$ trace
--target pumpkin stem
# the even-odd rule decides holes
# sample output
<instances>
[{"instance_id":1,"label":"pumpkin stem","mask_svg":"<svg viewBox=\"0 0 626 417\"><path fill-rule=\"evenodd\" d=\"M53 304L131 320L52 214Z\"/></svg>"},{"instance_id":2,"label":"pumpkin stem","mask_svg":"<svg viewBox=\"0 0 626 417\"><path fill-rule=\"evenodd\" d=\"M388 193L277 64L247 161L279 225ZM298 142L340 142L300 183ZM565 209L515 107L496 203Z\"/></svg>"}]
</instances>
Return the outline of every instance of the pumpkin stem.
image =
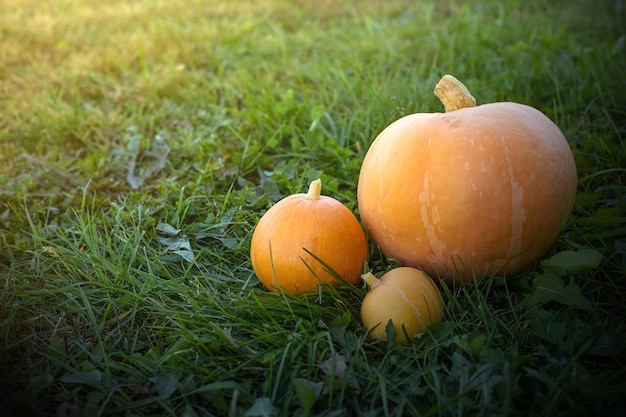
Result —
<instances>
[{"instance_id":1,"label":"pumpkin stem","mask_svg":"<svg viewBox=\"0 0 626 417\"><path fill-rule=\"evenodd\" d=\"M463 108L476 106L476 101L464 84L454 77L450 75L444 75L436 86L434 92L444 106L446 112L449 112Z\"/></svg>"},{"instance_id":2,"label":"pumpkin stem","mask_svg":"<svg viewBox=\"0 0 626 417\"><path fill-rule=\"evenodd\" d=\"M306 195L306 198L312 200L317 200L321 198L321 193L322 183L320 179L316 179L311 182L308 191Z\"/></svg>"},{"instance_id":3,"label":"pumpkin stem","mask_svg":"<svg viewBox=\"0 0 626 417\"><path fill-rule=\"evenodd\" d=\"M381 284L381 280L375 276L375 275L370 272L361 275L361 277L367 284L372 290Z\"/></svg>"}]
</instances>

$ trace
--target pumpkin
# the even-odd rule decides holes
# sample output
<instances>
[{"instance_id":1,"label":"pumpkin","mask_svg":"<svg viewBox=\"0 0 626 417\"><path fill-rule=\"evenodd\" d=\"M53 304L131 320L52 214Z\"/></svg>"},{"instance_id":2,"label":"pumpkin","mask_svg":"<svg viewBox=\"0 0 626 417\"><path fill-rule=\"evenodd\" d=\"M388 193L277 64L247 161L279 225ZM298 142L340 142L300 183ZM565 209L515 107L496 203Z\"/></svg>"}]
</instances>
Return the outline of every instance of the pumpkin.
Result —
<instances>
[{"instance_id":1,"label":"pumpkin","mask_svg":"<svg viewBox=\"0 0 626 417\"><path fill-rule=\"evenodd\" d=\"M261 283L268 289L275 292L282 290L291 293L300 293L313 292L321 284L337 285L343 280L353 285L358 282L368 255L368 245L364 230L354 215L344 204L333 198L321 195L322 182L318 179L311 182L308 192L290 195L281 200L266 211L259 221L251 237L250 255L253 268Z\"/></svg>"},{"instance_id":2,"label":"pumpkin","mask_svg":"<svg viewBox=\"0 0 626 417\"><path fill-rule=\"evenodd\" d=\"M444 105L446 113L421 113L404 116L387 127L375 138L364 159L358 180L358 206L363 224L372 240L378 245L385 256L399 260L405 266L419 267L432 277L438 276L448 281L469 280L494 274L513 275L523 271L544 255L558 238L573 208L577 185L576 165L569 144L557 126L539 110L519 103L499 102L476 106L476 102L465 86L452 76L446 74L436 86L435 93Z\"/></svg>"},{"instance_id":3,"label":"pumpkin","mask_svg":"<svg viewBox=\"0 0 626 417\"><path fill-rule=\"evenodd\" d=\"M362 323L370 332L370 336L384 341L387 337L387 324L391 321L396 334L394 339L396 343L411 341L416 336L424 332L432 322L442 322L444 313L444 304L439 290L432 280L421 271L410 267L398 267L386 273L379 280L370 271L361 277L371 288L364 297L360 310Z\"/></svg>"}]
</instances>

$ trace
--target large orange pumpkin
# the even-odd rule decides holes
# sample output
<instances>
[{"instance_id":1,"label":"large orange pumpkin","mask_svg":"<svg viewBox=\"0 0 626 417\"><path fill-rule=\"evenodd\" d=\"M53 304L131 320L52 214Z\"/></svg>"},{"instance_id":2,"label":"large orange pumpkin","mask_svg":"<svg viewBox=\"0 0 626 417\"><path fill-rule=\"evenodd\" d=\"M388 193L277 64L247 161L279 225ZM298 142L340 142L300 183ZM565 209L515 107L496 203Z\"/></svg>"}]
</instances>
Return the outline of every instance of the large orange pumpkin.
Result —
<instances>
[{"instance_id":1,"label":"large orange pumpkin","mask_svg":"<svg viewBox=\"0 0 626 417\"><path fill-rule=\"evenodd\" d=\"M273 206L262 216L253 233L250 250L252 266L258 278L267 289L276 292L282 288L285 292L298 293L312 292L321 284L339 284L338 280L334 277L329 268L349 283L354 284L358 282L368 255L367 241L363 228L354 215L348 208L336 199L321 195L322 182L318 179L311 183L307 194L293 194L281 200Z\"/></svg>"},{"instance_id":2,"label":"large orange pumpkin","mask_svg":"<svg viewBox=\"0 0 626 417\"><path fill-rule=\"evenodd\" d=\"M446 113L412 114L399 119L383 130L373 142L364 159L358 183L358 205L363 223L371 238L387 257L398 259L403 265L421 268L429 274L451 281L457 278L465 280L495 274L512 274L519 273L545 254L558 237L572 210L577 186L576 167L571 149L558 127L541 112L526 105L509 102L500 102L476 106L474 99L464 85L451 76L444 76L435 89L435 93L445 106Z\"/></svg>"}]
</instances>

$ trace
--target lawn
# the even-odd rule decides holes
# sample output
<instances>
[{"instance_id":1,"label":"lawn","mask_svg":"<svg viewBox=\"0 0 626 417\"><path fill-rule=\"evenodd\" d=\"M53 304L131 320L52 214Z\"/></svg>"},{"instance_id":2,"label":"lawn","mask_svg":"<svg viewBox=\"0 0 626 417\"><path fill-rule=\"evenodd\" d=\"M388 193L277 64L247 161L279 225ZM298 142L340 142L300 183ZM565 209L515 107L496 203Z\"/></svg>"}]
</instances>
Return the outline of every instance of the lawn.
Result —
<instances>
[{"instance_id":1,"label":"lawn","mask_svg":"<svg viewBox=\"0 0 626 417\"><path fill-rule=\"evenodd\" d=\"M354 1L58 0L0 0L0 393L0 414L6 416L551 416L621 415L626 399L626 75L626 11L621 0ZM311 179L322 178L325 193L343 202L358 218L357 183L362 160L376 135L394 120L411 113L444 111L432 90L446 72L465 82L479 103L513 101L537 107L559 126L574 151L578 173L577 202L563 233L543 261L521 275L484 277L466 285L441 286L446 307L445 322L434 324L412 343L396 344L372 339L361 324L359 310L367 286L342 286L306 296L267 292L254 274L249 257L251 233L265 211L284 196L305 190ZM379 276L396 265L370 243L369 269Z\"/></svg>"}]
</instances>

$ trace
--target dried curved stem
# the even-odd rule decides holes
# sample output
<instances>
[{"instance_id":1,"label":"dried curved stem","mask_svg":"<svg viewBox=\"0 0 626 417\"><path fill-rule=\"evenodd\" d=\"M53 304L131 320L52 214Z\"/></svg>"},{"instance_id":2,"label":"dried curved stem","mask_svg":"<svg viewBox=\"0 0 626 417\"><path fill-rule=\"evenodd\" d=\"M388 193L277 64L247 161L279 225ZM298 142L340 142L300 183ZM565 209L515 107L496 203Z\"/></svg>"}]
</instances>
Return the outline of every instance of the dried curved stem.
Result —
<instances>
[{"instance_id":1,"label":"dried curved stem","mask_svg":"<svg viewBox=\"0 0 626 417\"><path fill-rule=\"evenodd\" d=\"M434 92L444 106L446 112L449 112L463 108L476 106L476 101L464 84L454 77L450 75L444 75L436 86Z\"/></svg>"}]
</instances>

